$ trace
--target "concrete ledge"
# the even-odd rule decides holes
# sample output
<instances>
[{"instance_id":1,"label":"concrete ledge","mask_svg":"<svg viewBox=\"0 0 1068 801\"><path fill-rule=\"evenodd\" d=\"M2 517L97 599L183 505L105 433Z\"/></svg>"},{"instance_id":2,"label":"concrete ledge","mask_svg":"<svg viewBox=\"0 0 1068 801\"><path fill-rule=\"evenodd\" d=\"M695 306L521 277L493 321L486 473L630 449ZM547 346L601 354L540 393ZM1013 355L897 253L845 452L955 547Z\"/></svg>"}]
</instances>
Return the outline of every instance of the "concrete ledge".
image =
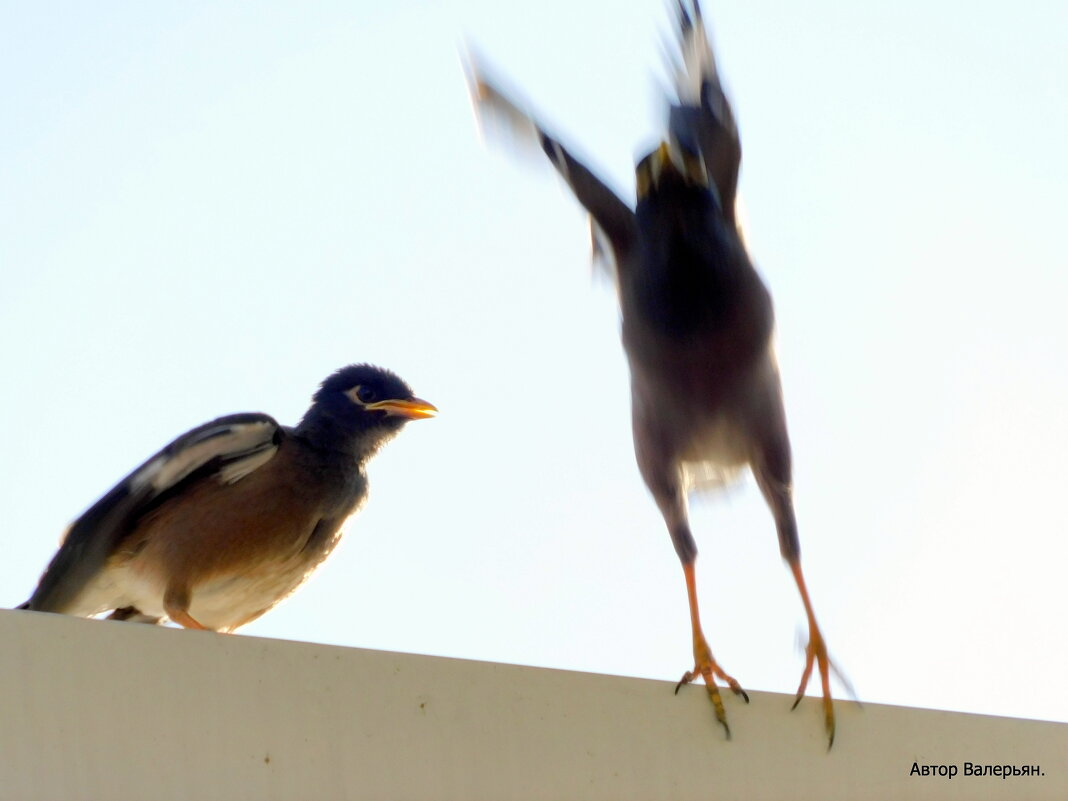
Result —
<instances>
[{"instance_id":1,"label":"concrete ledge","mask_svg":"<svg viewBox=\"0 0 1068 801\"><path fill-rule=\"evenodd\" d=\"M876 705L839 704L839 737L831 754L826 753L816 700L808 699L791 715L788 696L754 692L750 706L726 699L734 740L726 742L700 686L687 688L675 699L671 683L75 619L54 615L3 611L0 619L0 799L138 799L501 799L927 799L1063 799L1068 796L1068 725ZM963 763L1040 765L1045 775L963 777ZM913 764L956 766L956 778L909 776Z\"/></svg>"}]
</instances>

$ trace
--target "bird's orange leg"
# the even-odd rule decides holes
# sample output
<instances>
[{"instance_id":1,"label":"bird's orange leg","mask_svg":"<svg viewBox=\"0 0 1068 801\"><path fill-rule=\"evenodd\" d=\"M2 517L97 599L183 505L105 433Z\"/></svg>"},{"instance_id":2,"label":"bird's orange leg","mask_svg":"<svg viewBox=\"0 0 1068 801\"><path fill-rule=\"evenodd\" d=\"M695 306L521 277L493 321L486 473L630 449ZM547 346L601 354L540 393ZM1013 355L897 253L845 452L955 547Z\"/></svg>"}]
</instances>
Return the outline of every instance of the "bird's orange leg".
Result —
<instances>
[{"instance_id":1,"label":"bird's orange leg","mask_svg":"<svg viewBox=\"0 0 1068 801\"><path fill-rule=\"evenodd\" d=\"M825 642L817 624L802 572L799 557L793 557L788 561L803 602L809 626L809 641L806 647L806 663L792 710L798 706L811 676L814 664L818 665L821 679L825 725L829 740L828 749L833 745L835 733L835 715L829 683L831 665Z\"/></svg>"},{"instance_id":2,"label":"bird's orange leg","mask_svg":"<svg viewBox=\"0 0 1068 801\"><path fill-rule=\"evenodd\" d=\"M741 695L748 704L749 697L736 680L721 669L713 657L701 627L696 591L694 561L683 564L686 581L693 635L694 669L686 672L678 683L675 690L676 695L682 685L690 683L699 677L703 678L718 721L724 727L728 740L731 735L726 719L725 709L715 680L717 676L725 682L735 694Z\"/></svg>"},{"instance_id":3,"label":"bird's orange leg","mask_svg":"<svg viewBox=\"0 0 1068 801\"><path fill-rule=\"evenodd\" d=\"M210 630L190 615L188 611L189 601L189 591L168 590L164 597L164 610L169 618L174 622L188 629L203 630Z\"/></svg>"},{"instance_id":4,"label":"bird's orange leg","mask_svg":"<svg viewBox=\"0 0 1068 801\"><path fill-rule=\"evenodd\" d=\"M210 630L201 624L188 613L184 611L179 612L169 612L168 615L174 622L188 629L203 630Z\"/></svg>"}]
</instances>

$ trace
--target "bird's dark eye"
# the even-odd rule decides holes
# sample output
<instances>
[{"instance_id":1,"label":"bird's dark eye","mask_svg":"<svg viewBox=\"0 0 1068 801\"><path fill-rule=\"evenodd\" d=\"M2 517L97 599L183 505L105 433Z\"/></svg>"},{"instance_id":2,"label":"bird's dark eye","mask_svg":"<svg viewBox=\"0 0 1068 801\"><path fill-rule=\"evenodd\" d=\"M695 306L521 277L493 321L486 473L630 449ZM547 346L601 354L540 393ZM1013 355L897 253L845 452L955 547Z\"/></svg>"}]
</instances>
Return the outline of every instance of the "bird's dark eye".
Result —
<instances>
[{"instance_id":1,"label":"bird's dark eye","mask_svg":"<svg viewBox=\"0 0 1068 801\"><path fill-rule=\"evenodd\" d=\"M378 397L377 393L372 387L361 386L356 389L356 395L359 400L364 403L371 403L376 401Z\"/></svg>"}]
</instances>

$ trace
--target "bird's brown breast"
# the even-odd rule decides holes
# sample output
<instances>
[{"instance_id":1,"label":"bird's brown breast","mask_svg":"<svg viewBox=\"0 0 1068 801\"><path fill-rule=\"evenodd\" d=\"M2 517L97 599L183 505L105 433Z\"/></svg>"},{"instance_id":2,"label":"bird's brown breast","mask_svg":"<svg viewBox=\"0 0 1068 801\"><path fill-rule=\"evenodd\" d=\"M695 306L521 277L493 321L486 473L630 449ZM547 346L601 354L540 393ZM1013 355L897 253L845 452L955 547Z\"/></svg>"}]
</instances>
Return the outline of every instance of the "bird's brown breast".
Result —
<instances>
[{"instance_id":1,"label":"bird's brown breast","mask_svg":"<svg viewBox=\"0 0 1068 801\"><path fill-rule=\"evenodd\" d=\"M144 516L117 550L111 562L147 582L170 588L184 588L196 594L197 586L231 579L261 582L277 573L283 595L295 588L305 573L322 560L333 546L333 537L317 532L316 548L305 550L310 538L323 517L337 518L338 525L354 509L355 497L347 509L338 509L338 492L324 492L323 484L332 479L308 467L294 450L298 445L288 440L274 459L250 475L231 485L206 477Z\"/></svg>"}]
</instances>

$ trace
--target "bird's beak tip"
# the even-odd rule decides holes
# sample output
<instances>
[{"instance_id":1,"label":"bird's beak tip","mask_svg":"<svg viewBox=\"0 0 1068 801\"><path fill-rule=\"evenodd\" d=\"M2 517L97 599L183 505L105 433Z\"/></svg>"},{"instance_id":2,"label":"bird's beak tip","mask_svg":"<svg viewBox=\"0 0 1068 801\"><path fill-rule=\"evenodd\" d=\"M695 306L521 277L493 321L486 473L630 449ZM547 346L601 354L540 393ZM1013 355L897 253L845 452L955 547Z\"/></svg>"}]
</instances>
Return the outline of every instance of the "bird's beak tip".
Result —
<instances>
[{"instance_id":1,"label":"bird's beak tip","mask_svg":"<svg viewBox=\"0 0 1068 801\"><path fill-rule=\"evenodd\" d=\"M411 420L426 419L436 416L439 410L432 404L420 398L413 398L406 400L397 399L382 401L366 406L370 409L386 411L388 414L406 418Z\"/></svg>"},{"instance_id":2,"label":"bird's beak tip","mask_svg":"<svg viewBox=\"0 0 1068 801\"><path fill-rule=\"evenodd\" d=\"M426 419L435 417L439 411L436 406L424 400L418 398L414 398L404 404L403 408L394 412L410 419Z\"/></svg>"}]
</instances>

